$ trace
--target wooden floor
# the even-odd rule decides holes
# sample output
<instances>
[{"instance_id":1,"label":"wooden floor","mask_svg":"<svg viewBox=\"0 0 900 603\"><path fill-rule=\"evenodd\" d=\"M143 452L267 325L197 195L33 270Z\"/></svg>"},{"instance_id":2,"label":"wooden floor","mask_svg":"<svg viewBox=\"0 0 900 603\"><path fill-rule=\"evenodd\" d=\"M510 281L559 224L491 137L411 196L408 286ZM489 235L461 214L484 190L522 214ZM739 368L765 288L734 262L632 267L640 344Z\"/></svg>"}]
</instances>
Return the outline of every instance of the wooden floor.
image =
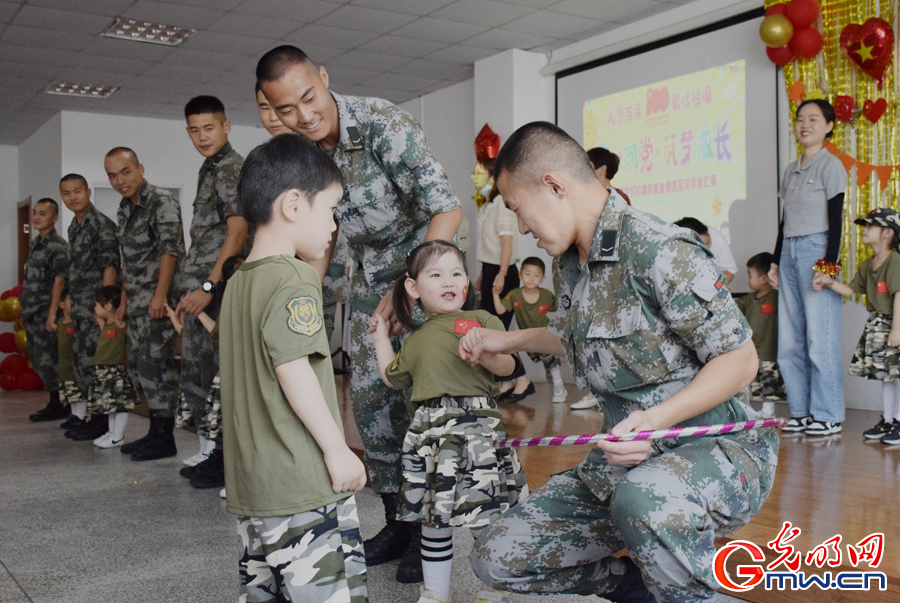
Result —
<instances>
[{"instance_id":1,"label":"wooden floor","mask_svg":"<svg viewBox=\"0 0 900 603\"><path fill-rule=\"evenodd\" d=\"M879 413L853 410L847 412L843 434L815 439L793 434L782 434L778 469L772 493L761 511L750 524L717 544L721 546L732 540L746 540L759 544L771 562L778 556L765 545L776 538L784 522L801 529L801 534L789 543L804 555L836 534L841 535L842 565L829 571L862 571L870 569L862 563L855 569L847 558L846 545L856 543L872 533L884 533L884 555L878 570L887 574L888 591L853 592L812 588L805 591L766 591L761 584L746 594L727 593L755 603L784 602L900 602L900 446L887 447L877 442L867 442L860 434L878 421ZM581 396L571 385L567 404L551 404L549 384L536 384L537 393L516 405L501 404L503 418L511 438L590 433L599 431L602 416L597 411L570 411L567 406ZM577 464L587 452L587 447L548 447L519 450L531 489L541 486L554 474ZM338 376L339 392L347 439L354 449L361 450L361 442L350 412L343 376ZM751 563L749 557L736 552L729 564L731 575L737 579L732 565ZM801 568L804 572L820 574L827 570L806 566ZM777 404L779 416L788 416L787 404Z\"/></svg>"}]
</instances>

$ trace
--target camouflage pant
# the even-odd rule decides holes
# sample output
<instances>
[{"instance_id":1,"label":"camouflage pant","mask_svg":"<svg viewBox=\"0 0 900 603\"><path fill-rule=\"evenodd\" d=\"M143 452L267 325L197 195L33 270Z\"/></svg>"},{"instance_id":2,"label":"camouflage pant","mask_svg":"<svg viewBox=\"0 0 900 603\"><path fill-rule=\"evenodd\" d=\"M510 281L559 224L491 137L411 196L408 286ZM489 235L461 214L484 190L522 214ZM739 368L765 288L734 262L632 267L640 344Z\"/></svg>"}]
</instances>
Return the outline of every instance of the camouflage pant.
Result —
<instances>
[{"instance_id":1,"label":"camouflage pant","mask_svg":"<svg viewBox=\"0 0 900 603\"><path fill-rule=\"evenodd\" d=\"M365 449L365 460L373 490L378 494L398 492L401 484L401 449L410 422L406 392L389 388L382 381L377 363L373 338L367 332L372 314L362 311L354 298L351 302L350 330L351 334L349 355L351 364L350 385L350 398L355 420ZM354 274L353 285L355 291L366 286L361 269ZM392 338L395 351L399 349L400 339Z\"/></svg>"},{"instance_id":2,"label":"camouflage pant","mask_svg":"<svg viewBox=\"0 0 900 603\"><path fill-rule=\"evenodd\" d=\"M181 373L180 377L181 395L191 414L194 423L199 425L205 413L207 397L214 378L218 373L218 347L216 341L195 316L185 313L182 334Z\"/></svg>"},{"instance_id":3,"label":"camouflage pant","mask_svg":"<svg viewBox=\"0 0 900 603\"><path fill-rule=\"evenodd\" d=\"M727 438L697 438L632 468L607 465L602 451L594 448L579 466L552 477L548 483L490 525L479 537L469 558L478 577L497 588L518 592L599 595L613 591L625 569L612 555L625 547L642 572L645 583L658 602L697 602L713 600L718 584L711 569L716 539L732 533L749 522L770 493L776 467L758 459Z\"/></svg>"},{"instance_id":4,"label":"camouflage pant","mask_svg":"<svg viewBox=\"0 0 900 603\"><path fill-rule=\"evenodd\" d=\"M552 369L560 367L561 363L560 357L548 354L540 354L528 352L527 355L532 362L543 364L548 382L553 382L551 372Z\"/></svg>"},{"instance_id":5,"label":"camouflage pant","mask_svg":"<svg viewBox=\"0 0 900 603\"><path fill-rule=\"evenodd\" d=\"M84 294L76 294L70 290L70 296L72 307L71 315L74 321L75 332L72 339L73 353L73 366L76 376L76 383L86 397L93 373L93 358L100 333L99 327L94 320L94 306L93 297L94 291ZM99 283L96 288L100 288Z\"/></svg>"},{"instance_id":6,"label":"camouflage pant","mask_svg":"<svg viewBox=\"0 0 900 603\"><path fill-rule=\"evenodd\" d=\"M766 401L787 400L783 379L778 368L777 362L760 360L759 365L758 373L756 378L751 385L751 396L755 398L761 398Z\"/></svg>"},{"instance_id":7,"label":"camouflage pant","mask_svg":"<svg viewBox=\"0 0 900 603\"><path fill-rule=\"evenodd\" d=\"M58 349L56 331L48 332L44 326L47 314L42 311L27 318L23 317L22 322L27 334L27 352L33 368L37 373L43 382L45 391L56 391L58 387Z\"/></svg>"},{"instance_id":8,"label":"camouflage pant","mask_svg":"<svg viewBox=\"0 0 900 603\"><path fill-rule=\"evenodd\" d=\"M67 405L83 401L84 397L82 391L74 381L61 381L58 388L60 400L62 404Z\"/></svg>"},{"instance_id":9,"label":"camouflage pant","mask_svg":"<svg viewBox=\"0 0 900 603\"><path fill-rule=\"evenodd\" d=\"M244 517L238 518L238 533L241 539L242 553L239 565L241 582L238 603L261 603L289 601L295 603L367 603L366 563L359 530L359 522L355 500L352 496L344 500L321 508L289 516L260 518Z\"/></svg>"},{"instance_id":10,"label":"camouflage pant","mask_svg":"<svg viewBox=\"0 0 900 603\"><path fill-rule=\"evenodd\" d=\"M204 415L198 427L198 435L221 444L222 440L222 429L221 427L222 419L220 389L220 376L217 374L214 378L207 397Z\"/></svg>"},{"instance_id":11,"label":"camouflage pant","mask_svg":"<svg viewBox=\"0 0 900 603\"><path fill-rule=\"evenodd\" d=\"M90 392L86 411L91 414L111 414L123 412L132 409L139 403L136 391L126 368L121 365L95 365L90 387Z\"/></svg>"},{"instance_id":12,"label":"camouflage pant","mask_svg":"<svg viewBox=\"0 0 900 603\"><path fill-rule=\"evenodd\" d=\"M169 319L151 319L148 314L128 318L127 342L128 369L132 382L139 393L146 397L152 415L160 417L172 417L176 407L178 396L178 377L174 361L175 332Z\"/></svg>"},{"instance_id":13,"label":"camouflage pant","mask_svg":"<svg viewBox=\"0 0 900 603\"><path fill-rule=\"evenodd\" d=\"M870 312L862 335L855 350L849 366L849 374L875 380L888 381L900 380L900 347L889 347L888 341L892 324L892 316Z\"/></svg>"}]
</instances>

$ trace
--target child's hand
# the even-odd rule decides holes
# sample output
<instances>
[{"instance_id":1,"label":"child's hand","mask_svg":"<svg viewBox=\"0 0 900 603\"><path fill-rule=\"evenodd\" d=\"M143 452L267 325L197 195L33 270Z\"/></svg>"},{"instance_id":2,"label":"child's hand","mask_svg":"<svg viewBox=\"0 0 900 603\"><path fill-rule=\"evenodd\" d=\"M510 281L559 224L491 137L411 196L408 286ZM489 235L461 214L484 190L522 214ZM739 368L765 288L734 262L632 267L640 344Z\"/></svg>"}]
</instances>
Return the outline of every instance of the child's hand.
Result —
<instances>
[{"instance_id":1,"label":"child's hand","mask_svg":"<svg viewBox=\"0 0 900 603\"><path fill-rule=\"evenodd\" d=\"M892 328L889 335L888 343L889 347L896 347L900 346L900 329Z\"/></svg>"},{"instance_id":2,"label":"child's hand","mask_svg":"<svg viewBox=\"0 0 900 603\"><path fill-rule=\"evenodd\" d=\"M503 288L503 283L499 284L499 285L495 283L492 288L492 292L497 295L501 295Z\"/></svg>"},{"instance_id":3,"label":"child's hand","mask_svg":"<svg viewBox=\"0 0 900 603\"><path fill-rule=\"evenodd\" d=\"M812 282L812 289L815 291L820 291L824 288L830 287L830 285L834 283L836 279L818 271Z\"/></svg>"},{"instance_id":4,"label":"child's hand","mask_svg":"<svg viewBox=\"0 0 900 603\"><path fill-rule=\"evenodd\" d=\"M384 338L390 338L390 326L381 314L374 314L370 320L370 330L373 330L374 336L375 339Z\"/></svg>"},{"instance_id":5,"label":"child's hand","mask_svg":"<svg viewBox=\"0 0 900 603\"><path fill-rule=\"evenodd\" d=\"M356 455L345 445L338 448L333 452L324 456L325 463L332 481L332 489L336 493L361 490L366 484L366 474L364 465Z\"/></svg>"},{"instance_id":6,"label":"child's hand","mask_svg":"<svg viewBox=\"0 0 900 603\"><path fill-rule=\"evenodd\" d=\"M475 327L469 330L461 339L459 345L460 352L466 352L460 354L463 359L468 361L473 366L477 366L480 362L472 362L468 357L475 348L484 338L483 333L483 329Z\"/></svg>"}]
</instances>

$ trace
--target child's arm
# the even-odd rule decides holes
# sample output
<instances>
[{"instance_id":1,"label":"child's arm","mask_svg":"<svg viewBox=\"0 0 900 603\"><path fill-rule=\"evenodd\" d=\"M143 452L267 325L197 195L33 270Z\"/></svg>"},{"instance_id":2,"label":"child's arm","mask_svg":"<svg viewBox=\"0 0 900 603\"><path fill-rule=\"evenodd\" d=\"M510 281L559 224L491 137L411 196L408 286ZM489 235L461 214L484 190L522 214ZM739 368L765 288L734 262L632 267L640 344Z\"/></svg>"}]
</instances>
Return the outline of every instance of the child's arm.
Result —
<instances>
[{"instance_id":1,"label":"child's arm","mask_svg":"<svg viewBox=\"0 0 900 603\"><path fill-rule=\"evenodd\" d=\"M511 375L515 369L515 361L512 355L506 354L497 354L486 352L482 352L477 364L482 366L493 374L499 377L506 377ZM462 339L460 344L464 349L471 350L483 339L483 328L473 328L468 331Z\"/></svg>"},{"instance_id":2,"label":"child's arm","mask_svg":"<svg viewBox=\"0 0 900 603\"><path fill-rule=\"evenodd\" d=\"M823 273L819 272L815 276L811 287L816 291L821 291L822 287L827 287L843 296L851 296L856 293L853 289L841 282Z\"/></svg>"},{"instance_id":3,"label":"child's arm","mask_svg":"<svg viewBox=\"0 0 900 603\"><path fill-rule=\"evenodd\" d=\"M386 377L386 371L396 356L390 341L389 326L381 315L376 315L377 325L373 335L379 372L383 382L390 388L395 388Z\"/></svg>"},{"instance_id":4,"label":"child's arm","mask_svg":"<svg viewBox=\"0 0 900 603\"><path fill-rule=\"evenodd\" d=\"M499 294L502 289L494 288L492 289L493 301L496 312L498 316L504 315L507 311L506 307L503 304Z\"/></svg>"},{"instance_id":5,"label":"child's arm","mask_svg":"<svg viewBox=\"0 0 900 603\"><path fill-rule=\"evenodd\" d=\"M900 346L900 320L892 320L892 327L889 336L888 345L891 347L895 347ZM893 316L900 318L900 290L894 294L893 311Z\"/></svg>"},{"instance_id":6,"label":"child's arm","mask_svg":"<svg viewBox=\"0 0 900 603\"><path fill-rule=\"evenodd\" d=\"M348 447L341 432L329 410L319 383L309 362L308 355L275 367L275 372L281 386L293 410L313 437L322 451L327 469L331 477L333 492L358 491L366 485L366 475L364 466L357 456Z\"/></svg>"},{"instance_id":7,"label":"child's arm","mask_svg":"<svg viewBox=\"0 0 900 603\"><path fill-rule=\"evenodd\" d=\"M197 317L206 329L208 332L212 332L217 322L210 318L203 310Z\"/></svg>"},{"instance_id":8,"label":"child's arm","mask_svg":"<svg viewBox=\"0 0 900 603\"><path fill-rule=\"evenodd\" d=\"M166 304L165 308L167 314L177 333L180 334L182 333L183 325L183 321L179 319L176 311Z\"/></svg>"}]
</instances>

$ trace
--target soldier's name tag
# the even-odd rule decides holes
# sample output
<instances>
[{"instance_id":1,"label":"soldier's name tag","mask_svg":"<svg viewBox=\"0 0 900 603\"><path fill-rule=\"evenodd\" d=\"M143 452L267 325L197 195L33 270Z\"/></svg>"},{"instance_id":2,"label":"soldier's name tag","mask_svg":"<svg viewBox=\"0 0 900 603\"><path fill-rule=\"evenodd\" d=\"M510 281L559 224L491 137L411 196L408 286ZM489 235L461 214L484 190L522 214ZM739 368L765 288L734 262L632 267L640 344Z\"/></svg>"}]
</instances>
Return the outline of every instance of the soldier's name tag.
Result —
<instances>
[{"instance_id":1,"label":"soldier's name tag","mask_svg":"<svg viewBox=\"0 0 900 603\"><path fill-rule=\"evenodd\" d=\"M767 302L761 305L761 313L766 315L768 314L772 314L774 311L774 306L771 302Z\"/></svg>"},{"instance_id":2,"label":"soldier's name tag","mask_svg":"<svg viewBox=\"0 0 900 603\"><path fill-rule=\"evenodd\" d=\"M116 329L108 329L105 331L105 335L106 339L110 340L115 339L117 333Z\"/></svg>"},{"instance_id":3,"label":"soldier's name tag","mask_svg":"<svg viewBox=\"0 0 900 603\"><path fill-rule=\"evenodd\" d=\"M478 321L465 319L457 319L454 324L453 333L460 335L466 335L471 329L476 328L481 328L482 324Z\"/></svg>"},{"instance_id":4,"label":"soldier's name tag","mask_svg":"<svg viewBox=\"0 0 900 603\"><path fill-rule=\"evenodd\" d=\"M877 293L881 294L885 294L889 293L888 286L886 281L877 281Z\"/></svg>"},{"instance_id":5,"label":"soldier's name tag","mask_svg":"<svg viewBox=\"0 0 900 603\"><path fill-rule=\"evenodd\" d=\"M295 333L307 336L311 336L318 332L323 327L323 322L317 306L316 300L308 296L300 296L290 300L286 306L290 314L287 321L287 325L290 330Z\"/></svg>"},{"instance_id":6,"label":"soldier's name tag","mask_svg":"<svg viewBox=\"0 0 900 603\"><path fill-rule=\"evenodd\" d=\"M538 307L538 310L539 314L544 315L548 313L550 308L548 304L543 304Z\"/></svg>"}]
</instances>

